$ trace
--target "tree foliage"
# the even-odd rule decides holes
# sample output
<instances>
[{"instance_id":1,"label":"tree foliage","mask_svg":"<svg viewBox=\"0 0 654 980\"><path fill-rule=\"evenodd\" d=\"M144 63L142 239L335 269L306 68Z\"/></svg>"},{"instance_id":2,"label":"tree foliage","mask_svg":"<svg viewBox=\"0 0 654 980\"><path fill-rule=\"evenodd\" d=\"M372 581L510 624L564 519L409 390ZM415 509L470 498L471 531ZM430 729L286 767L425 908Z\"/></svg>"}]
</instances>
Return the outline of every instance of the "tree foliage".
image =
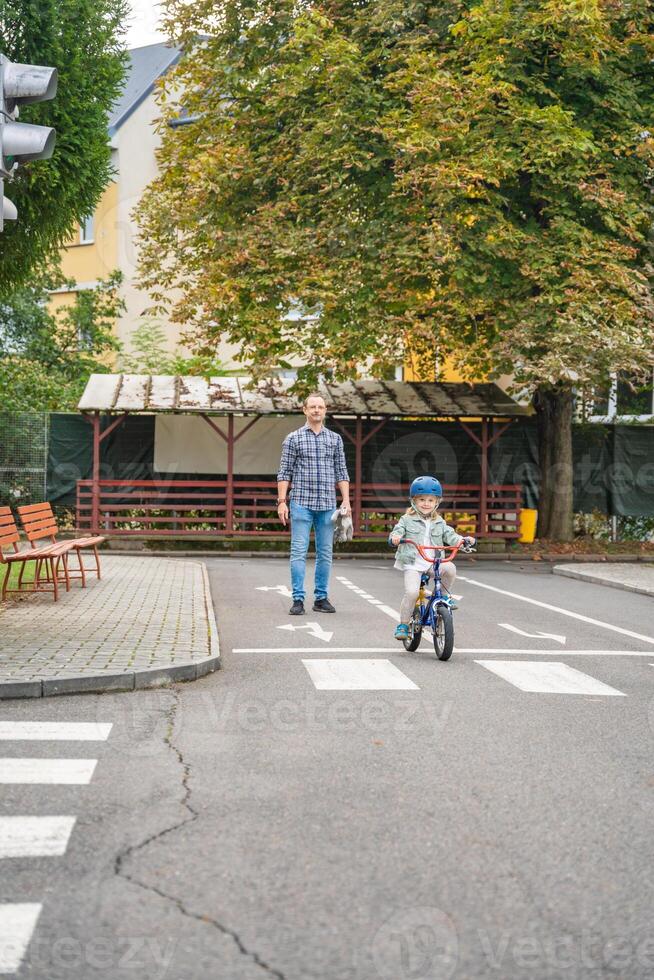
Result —
<instances>
[{"instance_id":1,"label":"tree foliage","mask_svg":"<svg viewBox=\"0 0 654 980\"><path fill-rule=\"evenodd\" d=\"M3 393L3 411L15 412L75 410L90 374L109 372L108 357L120 348L112 332L115 319L125 308L119 293L122 276L117 271L93 289L76 292L73 302L51 313L48 308L50 290L63 286L60 269L51 268L36 279L31 285L20 287L0 302L0 388ZM63 284L73 288L74 281L64 280Z\"/></svg>"},{"instance_id":2,"label":"tree foliage","mask_svg":"<svg viewBox=\"0 0 654 980\"><path fill-rule=\"evenodd\" d=\"M156 320L145 318L132 333L130 340L130 350L119 358L119 369L127 373L140 374L194 376L211 377L232 374L216 356L199 354L187 356L178 345L171 351L167 345L165 332Z\"/></svg>"},{"instance_id":3,"label":"tree foliage","mask_svg":"<svg viewBox=\"0 0 654 980\"><path fill-rule=\"evenodd\" d=\"M7 223L0 237L0 292L5 292L26 281L31 270L49 260L70 237L77 225L94 210L103 190L111 178L110 151L107 134L107 116L119 93L125 75L126 55L121 39L129 6L125 0L21 0L0 0L0 50L12 61L57 67L59 82L55 100L21 108L21 121L56 127L57 136L54 156L48 161L36 161L18 168L15 178L5 184L5 193L18 206L18 221Z\"/></svg>"},{"instance_id":4,"label":"tree foliage","mask_svg":"<svg viewBox=\"0 0 654 980\"><path fill-rule=\"evenodd\" d=\"M541 0L422 3L405 0L327 0L320 4L291 0L166 1L167 27L188 53L161 89L163 123L182 113L200 121L173 128L162 125L161 174L142 202L143 282L163 304L172 287L180 291L172 313L207 350L224 336L263 374L295 355L304 362L301 377L308 384L321 372L353 377L364 363L380 373L408 349L452 355L467 375L509 370L523 386L592 385L613 370L644 368L651 360L653 307L647 267L654 141L648 130L654 106L654 10L646 0Z\"/></svg>"}]
</instances>

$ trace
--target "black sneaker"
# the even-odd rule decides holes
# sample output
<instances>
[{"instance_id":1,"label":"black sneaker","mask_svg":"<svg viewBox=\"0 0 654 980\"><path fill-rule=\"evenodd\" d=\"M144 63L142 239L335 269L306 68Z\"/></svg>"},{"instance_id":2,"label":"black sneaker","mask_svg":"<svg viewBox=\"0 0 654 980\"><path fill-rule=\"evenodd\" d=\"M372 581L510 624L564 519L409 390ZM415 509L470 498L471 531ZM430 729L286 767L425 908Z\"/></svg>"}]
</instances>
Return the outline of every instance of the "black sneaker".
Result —
<instances>
[{"instance_id":1,"label":"black sneaker","mask_svg":"<svg viewBox=\"0 0 654 980\"><path fill-rule=\"evenodd\" d=\"M312 609L316 611L327 613L335 613L335 607L331 604L327 598L321 599L315 599Z\"/></svg>"},{"instance_id":2,"label":"black sneaker","mask_svg":"<svg viewBox=\"0 0 654 980\"><path fill-rule=\"evenodd\" d=\"M289 612L290 615L304 615L305 611L304 604L302 600L294 600Z\"/></svg>"}]
</instances>

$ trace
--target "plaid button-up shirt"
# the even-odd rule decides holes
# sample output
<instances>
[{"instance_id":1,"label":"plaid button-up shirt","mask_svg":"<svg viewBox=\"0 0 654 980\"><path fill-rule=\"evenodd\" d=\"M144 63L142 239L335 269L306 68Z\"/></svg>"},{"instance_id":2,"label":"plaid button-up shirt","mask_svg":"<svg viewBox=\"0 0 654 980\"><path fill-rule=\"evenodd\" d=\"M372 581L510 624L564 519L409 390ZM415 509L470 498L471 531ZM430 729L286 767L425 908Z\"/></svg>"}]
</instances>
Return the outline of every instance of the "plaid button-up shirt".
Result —
<instances>
[{"instance_id":1,"label":"plaid button-up shirt","mask_svg":"<svg viewBox=\"0 0 654 980\"><path fill-rule=\"evenodd\" d=\"M279 471L277 477L277 481L290 481L292 485L290 496L293 501L312 510L334 509L336 505L335 484L342 481L349 481L342 438L337 434L323 426L317 435L307 423L303 427L290 433L284 440Z\"/></svg>"}]
</instances>

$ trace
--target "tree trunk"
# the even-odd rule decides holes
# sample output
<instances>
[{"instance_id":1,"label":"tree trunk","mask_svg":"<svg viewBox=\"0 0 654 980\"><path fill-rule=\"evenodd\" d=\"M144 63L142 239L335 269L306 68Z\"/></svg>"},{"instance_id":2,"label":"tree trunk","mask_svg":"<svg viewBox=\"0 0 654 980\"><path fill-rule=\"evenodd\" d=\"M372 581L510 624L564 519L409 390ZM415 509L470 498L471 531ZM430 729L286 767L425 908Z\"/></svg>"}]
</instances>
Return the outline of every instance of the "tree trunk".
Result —
<instances>
[{"instance_id":1,"label":"tree trunk","mask_svg":"<svg viewBox=\"0 0 654 980\"><path fill-rule=\"evenodd\" d=\"M558 541L571 541L573 537L573 472L572 439L573 393L568 385L559 384L552 387L541 386L535 393L533 400L537 415L540 473L540 485L537 536Z\"/></svg>"}]
</instances>

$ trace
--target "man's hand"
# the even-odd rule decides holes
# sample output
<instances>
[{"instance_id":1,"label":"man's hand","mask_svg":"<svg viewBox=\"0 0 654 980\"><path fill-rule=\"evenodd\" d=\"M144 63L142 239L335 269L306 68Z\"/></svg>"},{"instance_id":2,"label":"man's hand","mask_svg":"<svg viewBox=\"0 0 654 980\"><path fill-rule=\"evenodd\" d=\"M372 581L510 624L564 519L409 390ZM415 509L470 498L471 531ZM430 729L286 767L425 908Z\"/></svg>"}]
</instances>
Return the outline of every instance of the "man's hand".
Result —
<instances>
[{"instance_id":1,"label":"man's hand","mask_svg":"<svg viewBox=\"0 0 654 980\"><path fill-rule=\"evenodd\" d=\"M284 527L287 525L289 517L289 511L288 506L285 501L278 504L277 510L279 518Z\"/></svg>"},{"instance_id":2,"label":"man's hand","mask_svg":"<svg viewBox=\"0 0 654 980\"><path fill-rule=\"evenodd\" d=\"M352 511L351 506L349 501L343 501L341 505L341 509L345 508L345 512L347 516L351 517L352 515Z\"/></svg>"}]
</instances>

